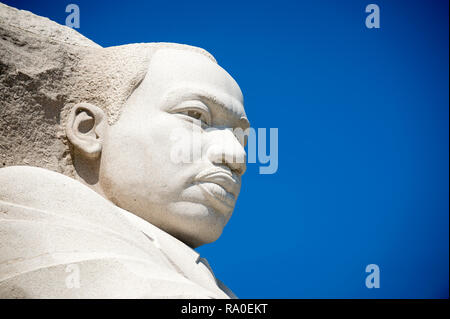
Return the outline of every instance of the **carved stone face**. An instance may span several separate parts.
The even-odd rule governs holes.
[[[99,184],[106,197],[122,208],[143,218],[193,247],[216,240],[231,216],[241,185],[241,176],[245,170],[245,161],[229,160],[234,158],[242,158],[246,155],[243,146],[230,129],[246,128],[248,124],[243,106],[243,98],[239,86],[227,72],[203,55],[185,50],[161,49],[153,55],[146,77],[128,100],[118,121],[113,125],[106,127],[103,136],[99,180]],[[187,163],[174,160],[171,155],[181,142],[184,150],[192,150],[197,143],[201,143],[201,155]],[[184,129],[186,133],[180,140],[179,132]]]

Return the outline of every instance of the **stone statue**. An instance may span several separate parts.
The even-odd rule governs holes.
[[[36,15],[0,4],[0,167],[0,241],[0,298],[235,298],[234,294],[214,275],[208,264],[193,248],[216,241],[231,216],[240,188],[246,161],[234,161],[229,159],[245,157],[244,144],[230,129],[246,129],[249,125],[243,106],[243,97],[239,86],[207,51],[191,46],[166,43],[146,43],[103,48],[71,29]],[[171,137],[175,129],[198,127],[194,137],[184,136],[183,146],[190,149],[195,139],[202,144],[202,156],[185,163],[171,160],[171,153],[178,140]]]

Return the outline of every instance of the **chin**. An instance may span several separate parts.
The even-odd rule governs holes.
[[[228,221],[231,213],[222,213],[206,204],[200,203],[197,201],[181,201],[158,205],[154,203],[142,201],[123,201],[125,202],[113,201],[116,205],[140,217],[183,242],[190,247],[195,248],[208,243],[214,242],[221,236],[223,229]]]
[[[184,202],[177,202],[170,205],[167,212],[171,223],[161,228],[173,236],[184,242],[184,243],[193,248],[216,241],[221,235],[228,220],[228,217],[212,208],[200,203]]]

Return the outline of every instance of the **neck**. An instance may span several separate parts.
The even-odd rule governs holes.
[[[75,171],[75,179],[93,190],[104,198],[109,201],[101,186],[99,182],[100,160],[98,159],[90,159],[83,156],[76,150],[75,151],[73,163]]]

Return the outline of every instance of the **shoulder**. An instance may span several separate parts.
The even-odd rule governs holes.
[[[0,298],[184,298],[201,298],[214,297],[209,291],[199,286],[178,272],[152,240],[145,236],[137,226],[128,220],[121,210],[84,185],[66,176],[40,168],[21,166],[0,169]]]

